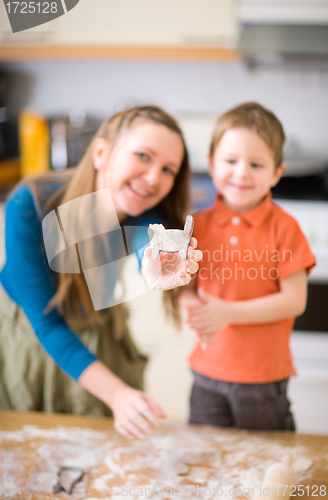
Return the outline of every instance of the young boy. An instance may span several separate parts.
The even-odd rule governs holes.
[[[296,374],[289,347],[289,339],[295,317],[304,312],[307,298],[307,273],[316,262],[304,235],[294,219],[271,201],[270,189],[278,183],[285,169],[282,159],[282,148],[285,138],[282,125],[273,113],[256,103],[245,103],[227,112],[218,120],[211,144],[209,157],[210,174],[219,193],[214,206],[197,214],[195,218],[194,234],[203,253],[197,278],[184,288],[180,297],[180,303],[187,313],[187,321],[198,341],[189,361],[195,377],[191,396],[190,423],[264,430],[296,430],[286,394],[289,376]]]

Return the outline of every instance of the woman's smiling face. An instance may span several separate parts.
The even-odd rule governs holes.
[[[96,182],[96,190],[109,188],[119,220],[123,220],[127,215],[137,216],[159,204],[170,192],[173,186],[184,156],[184,147],[180,136],[163,125],[144,119],[137,119],[127,130],[123,131],[112,150],[105,139],[96,139],[93,152],[94,164],[97,171]]]

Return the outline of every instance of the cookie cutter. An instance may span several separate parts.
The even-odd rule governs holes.
[[[71,467],[61,466],[57,472],[57,476],[58,480],[56,484],[53,488],[53,493],[57,493],[64,492],[68,493],[69,495],[73,493],[74,487],[83,479],[85,472],[82,468]]]

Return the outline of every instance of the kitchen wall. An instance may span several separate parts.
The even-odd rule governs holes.
[[[235,104],[248,100],[257,100],[273,110],[283,122],[289,139],[300,143],[302,148],[328,156],[328,115],[327,111],[328,83],[328,65],[325,69],[313,68],[309,65],[294,67],[261,67],[250,70],[241,62],[236,63],[168,61],[66,61],[64,62],[33,62],[9,63],[1,65],[12,73],[10,88],[10,104],[11,112],[15,113],[23,107],[35,108],[47,114],[66,113],[73,107],[82,106],[88,113],[105,116],[127,105],[152,102],[158,104],[174,114],[194,114],[217,115]]]

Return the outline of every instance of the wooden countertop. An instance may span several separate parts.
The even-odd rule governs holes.
[[[113,420],[109,418],[88,417],[64,414],[50,414],[39,412],[30,412],[8,411],[0,410],[0,431],[15,431],[20,429],[25,425],[35,425],[43,429],[48,429],[59,426],[90,428],[95,430],[104,431],[113,430]]]
[[[12,499],[25,498],[39,499],[82,498],[130,498],[121,487],[134,488],[134,496],[138,496],[136,488],[140,488],[139,494],[156,485],[166,488],[202,488],[217,486],[224,488],[256,488],[268,466],[280,460],[284,454],[291,453],[294,459],[293,466],[296,476],[296,485],[304,485],[305,495],[297,494],[293,496],[328,498],[328,436],[304,435],[288,432],[252,432],[239,430],[163,423],[151,436],[143,440],[131,441],[120,436],[114,431],[112,419],[53,414],[0,411],[0,463],[4,462],[3,486],[0,480],[0,498]],[[81,482],[74,487],[72,494],[53,492],[59,468],[82,468],[85,473]],[[240,494],[235,492],[230,498],[243,499],[251,498],[247,492]],[[177,497],[166,492],[165,499]],[[148,497],[157,496],[148,492]],[[194,498],[202,495],[194,493]],[[213,496],[216,500],[220,500],[219,496]]]

